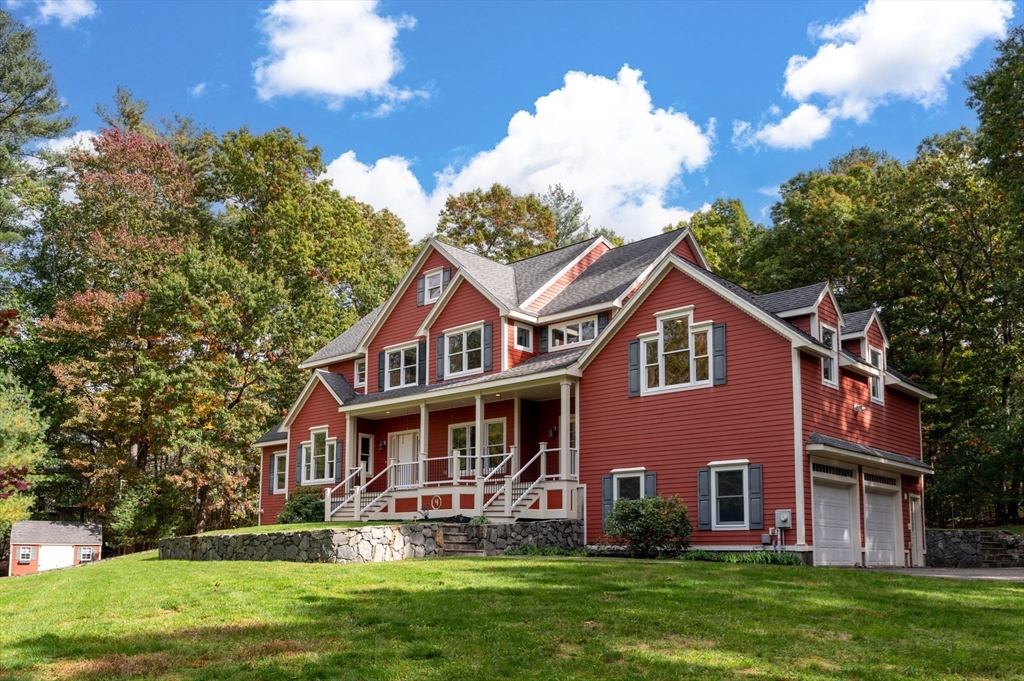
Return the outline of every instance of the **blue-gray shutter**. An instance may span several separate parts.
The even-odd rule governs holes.
[[[384,391],[385,385],[385,354],[382,350],[378,355],[378,392]]]
[[[628,391],[629,397],[635,397],[640,396],[640,340],[631,340],[628,345]]]
[[[295,486],[298,487],[302,482],[302,445],[298,445],[296,449],[296,465]]]
[[[275,467],[277,458],[276,454],[270,454],[268,468],[269,472],[268,479],[268,493],[272,495],[275,491]]]
[[[444,372],[445,350],[445,338],[444,334],[438,334],[436,341],[436,379],[443,382],[445,374]]]
[[[482,348],[483,356],[483,371],[491,371],[493,367],[492,358],[492,348],[493,324],[487,321],[483,326]]]
[[[763,494],[763,486],[762,465],[758,464],[748,466],[749,521],[749,529],[763,529],[764,525]]]
[[[418,385],[425,385],[426,383],[427,362],[426,355],[426,340],[418,342]]]
[[[425,276],[420,276],[417,280],[417,305],[422,307],[425,303]]]
[[[600,334],[606,327],[608,323],[609,317],[608,312],[603,312],[598,314],[597,319],[597,334]]]
[[[335,444],[335,474],[334,479],[336,483],[340,483],[343,478],[342,452],[344,451],[344,440],[337,440]]]
[[[613,503],[613,478],[610,474],[602,477],[602,529],[604,529],[608,514],[612,511]]]
[[[644,497],[653,497],[657,496],[657,486],[656,479],[657,475],[655,471],[649,471],[644,473]]]
[[[726,332],[725,323],[714,325],[712,337],[713,355],[712,367],[713,379],[713,385],[726,384]]]
[[[538,330],[539,334],[538,353],[548,353],[548,345],[549,335],[547,326],[541,326]]]
[[[712,530],[711,486],[711,473],[710,468],[702,468],[698,470],[698,530]]]
[[[444,268],[442,275],[442,292],[448,285],[450,281],[451,275],[451,268]]]

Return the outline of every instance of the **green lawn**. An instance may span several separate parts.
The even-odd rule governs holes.
[[[42,575],[0,580],[0,679],[105,679],[110,678],[211,679],[743,679],[1024,678],[1024,584],[931,579],[851,570],[728,565],[690,562],[555,558],[444,559],[361,565],[266,563],[198,563],[158,561],[152,552]]]

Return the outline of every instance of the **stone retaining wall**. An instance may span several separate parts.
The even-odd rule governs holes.
[[[926,566],[931,567],[953,567],[964,568],[983,567],[983,562],[992,561],[996,557],[985,553],[992,554],[997,546],[1001,562],[1008,562],[1024,568],[1024,535],[1016,535],[1003,531],[956,530],[927,530],[926,535]],[[983,548],[983,542],[993,548]]]
[[[357,562],[381,562],[406,559],[444,556],[444,523],[418,523],[394,525],[379,525],[356,528],[328,528],[303,531],[173,537],[159,540],[159,559],[198,560],[232,560],[342,563]],[[458,526],[465,533],[476,538],[479,547],[488,556],[503,555],[508,548],[526,545],[551,546],[573,549],[583,546],[583,520],[552,520],[527,523],[480,525],[463,524]]]

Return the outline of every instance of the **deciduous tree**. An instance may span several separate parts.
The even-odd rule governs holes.
[[[437,235],[441,240],[479,255],[506,263],[536,255],[553,248],[556,240],[556,223],[550,209],[534,194],[516,195],[509,188],[498,184],[485,191],[479,189],[448,197],[439,219]]]

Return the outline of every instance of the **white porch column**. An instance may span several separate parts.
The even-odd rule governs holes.
[[[521,466],[522,447],[521,442],[521,398],[517,395],[514,399],[514,410],[513,423],[514,443],[516,447],[515,454],[512,459],[511,464],[512,471],[518,471]]]
[[[570,408],[572,383],[567,380],[563,380],[560,385],[561,389],[559,431],[559,477],[564,480],[568,475],[569,447],[570,419]]]
[[[427,458],[429,451],[428,441],[429,425],[429,414],[426,402],[420,404],[420,446],[419,459],[420,463],[419,468],[419,482],[421,485],[427,483]]]
[[[484,399],[482,394],[478,393],[475,398],[475,422],[476,426],[475,449],[476,453],[475,468],[475,474],[477,478],[483,478],[483,457],[485,450],[486,437],[484,413]]]
[[[357,417],[346,412],[345,454],[345,458],[347,463],[345,468],[346,476],[352,469],[361,465],[358,459],[358,448]]]

